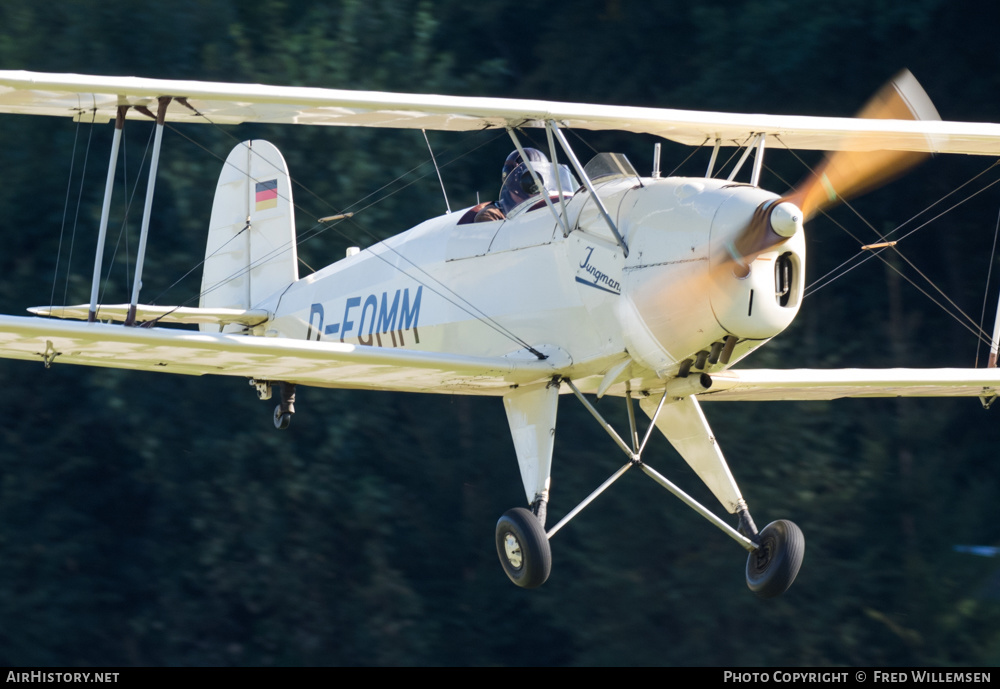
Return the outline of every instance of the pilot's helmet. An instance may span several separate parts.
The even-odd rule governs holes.
[[[518,150],[513,150],[507,157],[503,165],[502,170],[501,183],[505,182],[510,172],[523,162],[521,154]],[[549,162],[545,154],[538,150],[530,147],[523,149],[529,161],[547,163]]]
[[[522,162],[520,156],[508,157],[508,162],[516,163],[511,170],[504,170],[504,182],[501,188],[498,204],[505,215],[524,201],[541,193],[548,183],[552,167],[545,155],[536,149],[529,148],[524,150],[529,162]],[[535,181],[536,176],[541,181],[542,189]],[[535,175],[528,169],[529,164]]]

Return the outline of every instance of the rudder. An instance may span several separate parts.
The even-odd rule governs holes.
[[[273,144],[262,140],[241,142],[230,152],[219,178],[213,205],[207,242],[199,306],[203,308],[251,309],[298,279],[294,209],[290,179],[284,158]],[[218,332],[218,325],[203,323],[200,330]],[[239,331],[241,326],[227,325],[223,331]]]

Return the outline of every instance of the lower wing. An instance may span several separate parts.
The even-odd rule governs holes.
[[[501,394],[515,385],[547,380],[568,364],[555,354],[544,361],[522,351],[507,356],[485,357],[346,344],[159,328],[126,327],[101,323],[67,322],[43,318],[0,316],[0,358],[42,361],[47,365],[62,363],[194,375],[227,375],[324,387],[431,392],[459,392],[475,394]]]
[[[827,400],[849,397],[979,397],[989,400],[1000,394],[1000,368],[939,368],[935,369],[841,369],[825,370],[805,369],[783,370],[752,369],[727,371],[713,375],[711,388],[698,396],[702,401]]]

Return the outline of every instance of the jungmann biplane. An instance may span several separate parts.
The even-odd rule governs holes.
[[[297,385],[502,397],[528,505],[505,512],[496,526],[496,546],[503,568],[514,584],[531,588],[545,583],[551,568],[550,538],[629,468],[638,467],[749,551],[745,574],[749,588],[765,599],[784,592],[797,576],[804,554],[804,535],[791,521],[778,520],[758,530],[704,414],[702,400],[799,400],[886,396],[971,396],[990,404],[1000,391],[995,331],[989,367],[980,369],[755,370],[734,366],[790,325],[802,303],[805,271],[804,223],[826,207],[889,179],[930,152],[1000,156],[1000,125],[941,121],[924,91],[907,72],[896,78],[855,118],[754,115],[514,100],[0,71],[0,112],[116,122],[89,305],[37,307],[31,317],[0,316],[0,357],[194,375],[246,376],[264,400],[276,390],[275,426],[289,425]],[[477,206],[433,218],[300,279],[298,274],[294,210],[289,172],[278,149],[264,141],[247,141],[232,149],[220,176],[208,230],[198,307],[150,306],[138,301],[162,129],[166,122],[265,123],[458,131],[506,128],[519,154],[501,192],[502,217],[476,222]],[[114,171],[122,129],[128,119],[155,119],[156,131],[134,286],[129,304],[101,305],[97,298]],[[575,394],[626,455],[626,463],[576,508],[545,530],[558,405],[561,394]],[[641,176],[621,154],[601,154],[583,166],[564,136],[569,128],[647,133],[686,145],[714,147],[704,177],[662,177],[657,153],[651,177]],[[643,460],[653,427],[660,431],[732,516],[735,527],[697,502]],[[781,197],[758,187],[765,145],[775,142],[786,148],[830,151],[826,162],[801,185]],[[605,421],[587,396],[624,398],[630,427],[621,434]],[[742,147],[741,160],[724,180],[712,174],[722,147]],[[544,131],[548,152],[529,156],[517,133],[527,127]],[[650,418],[649,429],[639,437],[634,403]],[[753,154],[747,182],[735,180]],[[164,327],[168,323],[199,324],[199,330]]]

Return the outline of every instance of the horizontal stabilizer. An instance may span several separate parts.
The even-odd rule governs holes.
[[[270,313],[265,310],[245,309],[210,308],[145,305],[136,306],[136,322],[154,321],[168,323],[193,324],[213,324],[221,326],[235,324],[250,327],[265,323],[270,317]],[[35,315],[66,319],[88,320],[89,315],[89,304],[70,306],[44,306],[32,307],[27,310]],[[124,322],[128,314],[129,304],[98,305],[96,319],[100,321]]]

